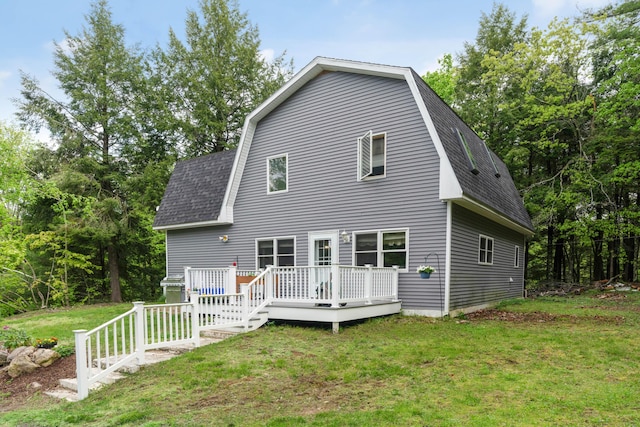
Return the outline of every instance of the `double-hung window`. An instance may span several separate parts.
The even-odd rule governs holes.
[[[267,158],[267,193],[287,192],[288,188],[288,155],[284,154]]]
[[[372,131],[368,131],[367,133],[358,139],[358,179],[361,180],[372,177],[383,177],[386,173],[386,133],[373,135]]]
[[[287,238],[282,238],[260,239],[256,241],[257,263],[259,269],[265,269],[268,265],[281,266],[295,266],[295,239],[291,237]]]
[[[488,236],[480,235],[479,240],[478,263],[481,264],[489,265],[493,264],[494,243],[494,239]]]
[[[401,269],[407,269],[408,249],[407,238],[408,232],[405,230],[381,231],[359,232],[354,233],[355,238],[354,247],[354,254],[355,264],[360,266],[368,264],[381,267],[389,267],[397,265]]]

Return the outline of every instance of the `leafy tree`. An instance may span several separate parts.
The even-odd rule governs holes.
[[[453,58],[451,54],[447,53],[442,58],[438,59],[439,68],[437,70],[430,72],[426,72],[422,79],[449,105],[453,107],[455,100],[456,78],[457,68],[454,67],[453,62]]]
[[[66,32],[66,45],[56,44],[54,74],[67,100],[55,99],[39,87],[37,81],[24,74],[22,78],[22,98],[19,102],[19,119],[36,130],[44,123],[60,145],[58,151],[67,157],[70,170],[86,176],[96,202],[93,206],[100,221],[99,228],[94,234],[97,252],[106,248],[112,302],[122,301],[120,285],[120,254],[123,237],[127,232],[127,219],[129,212],[126,197],[121,188],[130,166],[122,154],[140,138],[139,130],[134,121],[136,103],[142,86],[142,57],[136,49],[126,47],[124,41],[124,27],[113,24],[106,0],[99,0],[86,17],[88,26],[82,29],[79,36],[73,36]]]
[[[157,104],[161,104],[154,121],[158,128],[164,130],[170,139],[175,140],[187,156],[195,156],[223,150],[237,146],[246,115],[281,86],[291,74],[291,64],[286,64],[283,54],[269,62],[261,56],[259,48],[260,44],[258,29],[250,24],[245,14],[240,12],[236,1],[218,0],[201,0],[199,13],[189,10],[186,21],[185,43],[171,30],[169,34],[169,45],[165,51],[159,47],[154,51],[154,80],[157,90]]]

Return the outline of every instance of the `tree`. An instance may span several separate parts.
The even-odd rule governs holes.
[[[453,107],[455,100],[456,81],[457,77],[456,73],[457,69],[453,64],[453,58],[451,54],[447,53],[442,58],[438,59],[439,68],[437,70],[430,72],[426,72],[422,79],[449,105]]]
[[[120,282],[120,260],[121,242],[126,233],[129,210],[126,197],[121,188],[130,166],[122,154],[140,138],[139,127],[134,123],[135,112],[134,108],[143,85],[142,56],[136,49],[125,46],[123,26],[113,24],[106,0],[100,0],[91,6],[91,13],[85,17],[88,25],[76,37],[66,32],[66,45],[56,44],[54,75],[67,99],[55,99],[38,86],[38,82],[24,74],[22,78],[22,99],[18,101],[19,111],[18,115],[22,122],[37,130],[44,123],[59,144],[58,152],[68,163],[68,171],[86,175],[96,201],[96,216],[100,218],[99,231],[95,233],[96,252],[106,248],[112,302],[122,301]]]
[[[187,156],[196,156],[235,147],[238,142],[246,115],[281,86],[291,74],[291,64],[285,64],[284,55],[278,56],[271,63],[261,57],[259,49],[260,43],[258,29],[249,23],[245,14],[239,12],[237,1],[215,0],[201,0],[199,13],[189,10],[186,21],[186,39],[184,44],[171,29],[169,36],[169,45],[165,51],[159,47],[155,50],[153,66],[159,104],[164,106],[157,110],[155,121],[157,128],[165,130],[168,138],[175,140]]]

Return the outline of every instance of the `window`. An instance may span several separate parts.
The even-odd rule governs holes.
[[[515,247],[514,258],[514,268],[519,268],[520,264],[520,247],[516,245]]]
[[[361,180],[371,177],[381,177],[385,176],[386,162],[386,133],[374,135],[369,130],[365,135],[358,139],[358,179]]]
[[[265,268],[269,265],[280,266],[295,266],[295,238],[274,238],[272,239],[256,240],[257,262],[258,268],[261,269]]]
[[[480,235],[479,240],[479,251],[478,264],[485,264],[489,265],[493,264],[494,239],[486,236]]]
[[[407,269],[408,248],[407,241],[407,231],[372,231],[370,232],[355,232],[354,253],[355,264],[361,266],[367,264],[378,266],[390,267],[396,265],[401,269]]]
[[[276,156],[267,158],[267,181],[268,187],[267,189],[268,193],[285,192],[288,188],[288,155],[284,155]]]
[[[477,175],[479,172],[477,165],[472,152],[468,143],[466,139],[460,130],[456,128],[455,130],[458,138],[460,142],[468,160],[470,169],[472,173]]]

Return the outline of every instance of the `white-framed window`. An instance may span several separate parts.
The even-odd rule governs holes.
[[[267,193],[275,193],[288,191],[288,154],[283,154],[281,155],[273,156],[267,158]]]
[[[295,237],[277,237],[279,238],[256,239],[256,264],[258,269],[266,268],[268,265],[281,266],[295,266]]]
[[[494,243],[494,239],[490,237],[484,235],[480,235],[479,240],[478,263],[480,264],[493,265]]]
[[[384,177],[386,174],[386,133],[377,134],[373,135],[372,131],[368,131],[367,133],[358,139],[358,180],[361,180],[374,177]]]
[[[520,246],[516,245],[514,251],[514,268],[519,268],[520,266]]]
[[[406,270],[408,263],[408,230],[381,230],[354,232],[353,253],[354,264],[361,266],[368,264],[380,267],[390,267],[396,265],[402,270]]]

